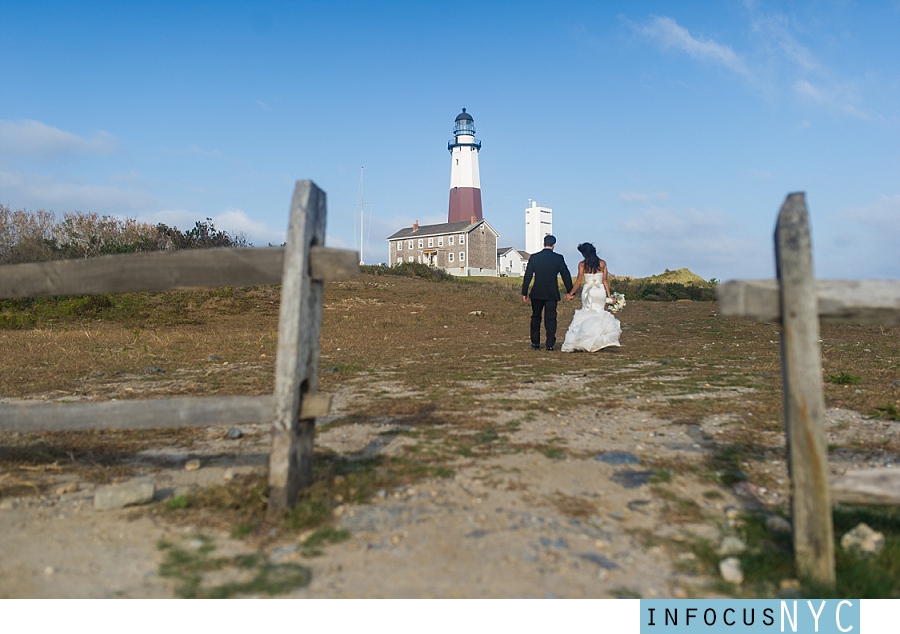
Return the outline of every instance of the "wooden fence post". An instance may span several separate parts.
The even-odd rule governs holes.
[[[323,281],[312,279],[310,272],[310,248],[325,243],[326,201],[325,193],[309,180],[297,182],[293,196],[284,259],[276,367],[274,419],[269,468],[269,514],[275,514],[291,506],[296,500],[299,490],[311,483],[314,419],[300,420],[301,402],[306,395],[314,394],[316,390],[322,303]]]
[[[788,454],[788,463],[792,484],[792,507],[795,560],[800,575],[830,586],[836,584],[832,510],[826,447],[823,427],[825,411],[819,339],[819,324],[816,289],[813,276],[809,222],[804,193],[793,193],[788,196],[780,211],[775,234],[776,264],[781,305],[782,328],[781,341],[785,420]]]

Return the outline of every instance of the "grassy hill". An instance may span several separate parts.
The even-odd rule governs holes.
[[[631,276],[616,276],[610,275],[611,279],[621,279],[651,283],[667,284],[671,283],[704,287],[709,287],[713,285],[691,271],[687,268],[681,268],[673,271],[666,269],[663,273],[642,278],[635,278]]]
[[[662,274],[641,278],[637,278],[626,276],[610,276],[610,286],[613,292],[623,293],[628,300],[667,301],[689,300],[698,301],[715,301],[715,281],[705,281],[685,267],[674,271],[666,270]]]

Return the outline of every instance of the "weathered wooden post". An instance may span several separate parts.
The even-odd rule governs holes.
[[[823,427],[825,410],[819,340],[818,300],[813,276],[809,220],[803,193],[793,193],[788,196],[780,211],[775,234],[776,266],[780,294],[782,326],[781,345],[785,419],[789,471],[792,483],[792,510],[795,559],[799,574],[826,585],[836,584],[832,510],[826,447]]]
[[[326,194],[309,180],[297,182],[293,196],[284,258],[276,365],[274,417],[269,467],[269,513],[275,514],[293,505],[300,489],[311,484],[312,468],[314,419],[300,419],[302,400],[316,392],[323,285],[322,279],[314,280],[311,273],[310,255],[313,247],[324,244],[326,217]]]

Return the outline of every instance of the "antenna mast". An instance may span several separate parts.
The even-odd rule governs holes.
[[[360,261],[359,265],[364,265],[364,243],[365,245],[364,236],[364,208],[365,204],[371,204],[364,201],[364,167],[361,167],[360,186],[360,199],[358,204],[360,211]]]

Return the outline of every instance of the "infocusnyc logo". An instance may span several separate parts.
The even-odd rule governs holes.
[[[665,634],[687,632],[709,634],[770,634],[787,632],[793,634],[860,634],[860,601],[856,599],[839,599],[741,600],[737,599],[679,600],[645,600],[641,599],[641,634]]]

